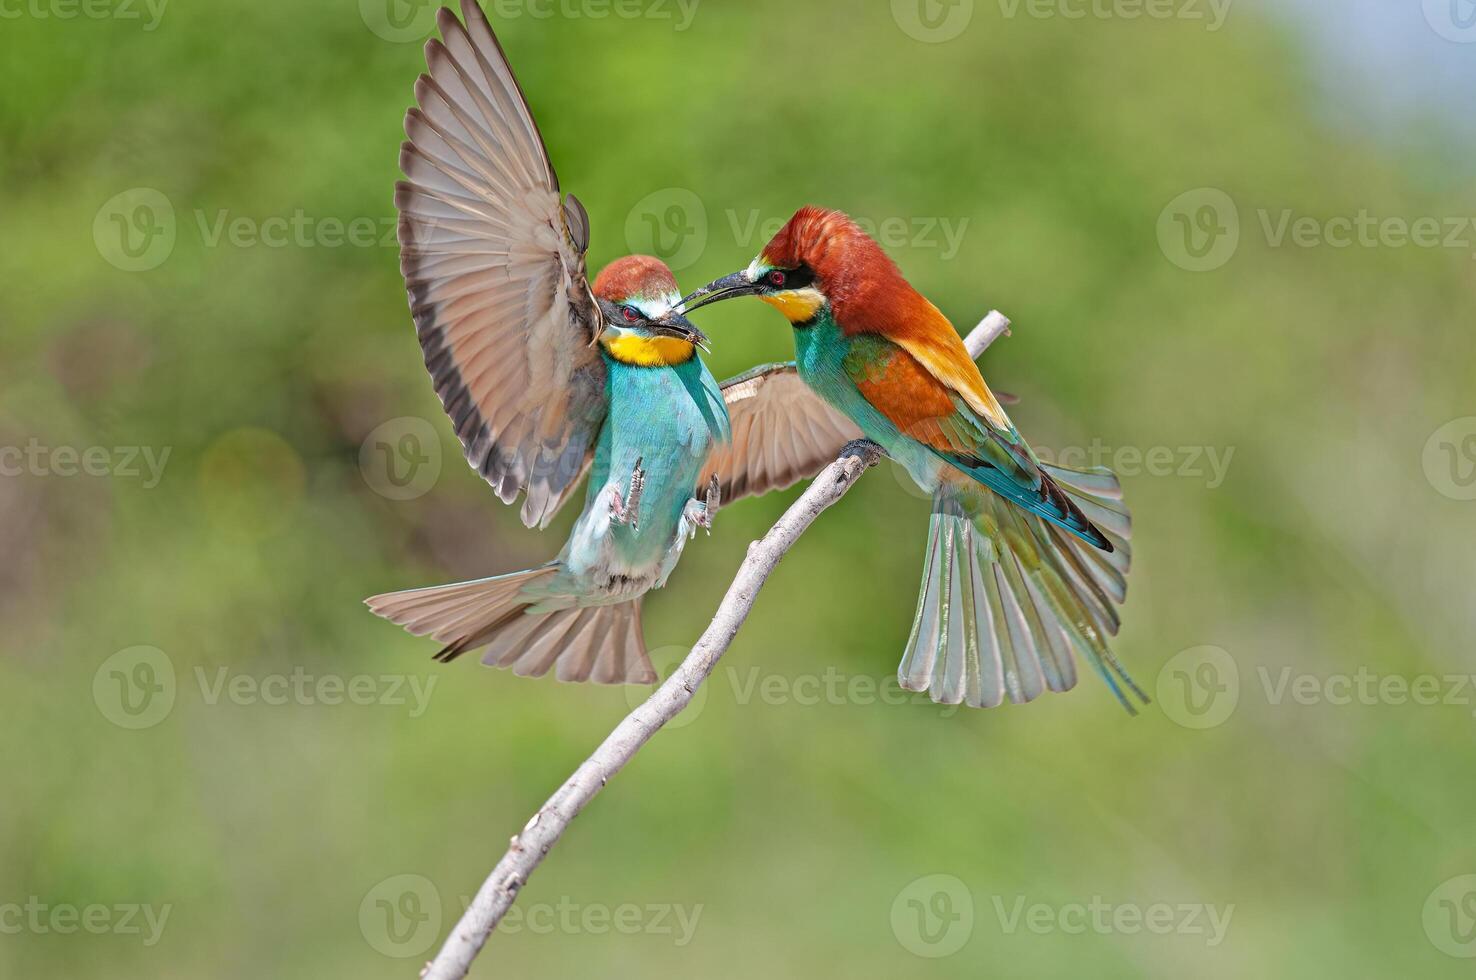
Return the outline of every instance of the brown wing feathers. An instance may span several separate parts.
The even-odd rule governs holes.
[[[590,297],[583,254],[589,240],[588,215],[573,197],[560,201],[559,185],[535,122],[493,32],[478,6],[463,2],[464,25],[443,8],[437,16],[444,41],[432,40],[425,46],[428,71],[416,85],[417,106],[409,109],[401,165],[407,179],[397,187],[403,272],[428,371],[470,462],[507,503],[526,493],[522,516],[529,525],[546,524],[579,482],[605,414],[603,364],[591,347],[599,315]]]

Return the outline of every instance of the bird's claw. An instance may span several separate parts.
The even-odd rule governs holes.
[[[849,442],[843,449],[841,455],[843,457],[855,457],[860,459],[866,467],[875,466],[885,455],[885,450],[877,443],[865,438]]]
[[[642,466],[643,457],[635,462],[628,489],[623,498],[615,487],[611,488],[610,514],[612,522],[618,525],[630,525],[633,531],[638,531],[639,507],[646,479]]]
[[[701,511],[694,519],[696,524],[704,529],[710,535],[716,511],[719,509],[721,501],[721,487],[716,475],[713,475],[710,480],[703,499]]]

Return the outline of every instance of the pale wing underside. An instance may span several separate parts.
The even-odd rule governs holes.
[[[723,383],[722,389],[731,420],[732,442],[716,446],[702,473],[698,488],[705,487],[713,475],[718,479],[723,503],[788,487],[801,480],[811,478],[836,458],[847,443],[863,437],[858,427],[823,400],[801,380],[793,363],[763,365]]]
[[[443,8],[437,16],[444,42],[432,39],[425,48],[429,72],[416,83],[417,106],[409,110],[400,166],[408,179],[397,186],[402,269],[428,370],[470,462],[508,504],[525,492],[522,519],[530,526],[547,524],[579,481],[606,413],[604,366],[593,344],[600,318],[588,287],[584,256],[589,236],[587,215],[572,195],[563,201],[540,134],[500,46],[477,3],[463,0],[464,25]]]

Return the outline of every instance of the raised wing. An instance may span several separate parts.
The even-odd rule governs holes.
[[[938,456],[1013,503],[1082,538],[1095,547],[1110,551],[1113,545],[1080,510],[1041,465],[983,381],[963,345],[949,327],[948,333],[957,343],[957,351],[943,341],[908,338],[904,343],[877,334],[853,335],[844,367],[862,395],[904,434],[924,444]]]
[[[462,0],[463,24],[444,8],[437,13],[443,41],[432,39],[426,46],[428,69],[416,83],[416,106],[408,111],[400,163],[407,180],[397,184],[401,265],[427,368],[470,462],[508,504],[525,492],[521,516],[527,526],[545,526],[578,484],[607,411],[604,366],[594,346],[600,316],[587,281],[588,217],[572,194],[561,203],[559,185],[536,124],[492,29],[475,1]]]
[[[848,442],[862,438],[860,429],[803,384],[792,362],[760,366],[724,382],[721,386],[730,417],[732,442],[717,445],[700,476],[699,492],[714,475],[719,481],[722,503],[789,487],[800,480],[811,478],[836,458]]]

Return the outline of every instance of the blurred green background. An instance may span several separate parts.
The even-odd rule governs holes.
[[[914,606],[928,506],[885,464],[819,522],[777,572],[688,723],[659,735],[576,823],[479,961],[478,976],[864,976],[1013,977],[1470,976],[1476,941],[1476,698],[1472,585],[1476,564],[1476,205],[1470,149],[1447,110],[1468,103],[1473,37],[1437,4],[1303,3],[1296,18],[1257,4],[1162,3],[1174,17],[1129,16],[1136,3],[728,2],[507,0],[488,6],[560,170],[593,216],[592,265],[654,248],[693,286],[745,264],[780,220],[804,202],[840,207],[875,224],[910,279],[965,329],[995,306],[1016,325],[982,362],[990,382],[1023,398],[1014,418],[1045,451],[1081,448],[1122,469],[1136,519],[1136,563],[1117,652],[1159,702],[1132,721],[1091,675],[1071,694],[987,713],[884,702]],[[393,1],[7,0],[0,7],[0,624],[0,975],[11,977],[413,978],[516,830],[641,695],[430,662],[434,647],[368,615],[364,595],[527,567],[556,552],[571,515],[546,534],[526,530],[463,463],[422,368],[390,242],[397,148],[432,9]],[[744,553],[798,490],[728,509],[646,609],[646,635],[664,672],[703,628]],[[730,304],[705,315],[719,377],[791,354],[787,327],[766,307]],[[436,433],[413,487],[387,485],[372,432],[408,417]],[[1408,233],[1433,216],[1440,241]],[[1370,44],[1404,67],[1361,59]]]

